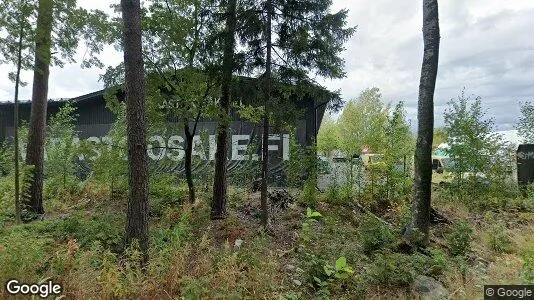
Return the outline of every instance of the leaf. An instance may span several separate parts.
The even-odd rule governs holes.
[[[308,207],[307,210],[307,217],[310,218],[315,218],[322,217],[322,214],[316,211],[312,211],[311,208]]]
[[[326,275],[330,277],[331,276],[335,273],[332,266],[328,264],[323,267],[323,268]]]
[[[343,269],[346,265],[346,259],[343,255],[336,260],[335,267],[337,271],[339,271]]]

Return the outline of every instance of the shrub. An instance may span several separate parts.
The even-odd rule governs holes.
[[[375,256],[372,263],[365,268],[364,278],[369,282],[375,284],[379,284],[391,286],[405,286],[411,284],[416,276],[420,274],[430,276],[439,276],[451,266],[445,254],[441,250],[431,249],[429,256],[418,253],[410,255],[400,253],[380,252]]]
[[[507,253],[511,251],[512,242],[509,236],[508,237],[507,229],[503,222],[498,222],[493,224],[488,232],[488,238],[489,244],[492,250],[499,253]]]
[[[370,253],[391,244],[395,241],[395,236],[393,232],[380,220],[376,217],[368,213],[363,215],[363,219],[360,225],[360,238],[362,242],[363,248],[365,253]]]
[[[412,256],[396,253],[378,253],[374,258],[373,262],[367,267],[364,277],[367,281],[373,284],[376,284],[392,286],[402,286],[411,284],[414,280]]]
[[[524,260],[523,267],[521,272],[521,276],[525,282],[525,283],[530,284],[534,284],[534,253],[533,251],[529,251],[523,255],[523,262]]]
[[[470,247],[471,240],[473,233],[473,229],[468,222],[463,221],[459,221],[453,223],[450,233],[446,236],[446,240],[452,255],[457,256],[463,256],[469,251]]]
[[[51,234],[54,238],[64,242],[70,239],[76,239],[80,247],[85,248],[89,248],[95,242],[97,242],[107,249],[117,252],[121,251],[124,225],[124,216],[120,214],[114,214],[108,213],[106,214],[96,215],[88,220],[81,215],[76,215],[61,219],[48,220],[38,223],[33,223],[25,225],[29,228],[41,234]]]
[[[10,147],[4,142],[0,142],[0,177],[6,176],[6,175],[10,173],[13,166],[13,158],[12,147]]]
[[[304,206],[308,206],[313,208],[316,206],[317,202],[317,197],[316,180],[312,179],[308,179],[305,183],[301,193],[300,194],[299,200]]]
[[[51,238],[33,233],[25,226],[14,226],[10,231],[3,234],[0,240],[0,282],[7,282],[8,279],[15,278],[24,282],[37,282],[42,279],[42,276],[46,269],[46,264],[52,251],[53,241]]]
[[[354,192],[351,184],[345,184],[341,185],[329,185],[323,195],[324,201],[332,204],[341,205],[349,204],[353,198]]]

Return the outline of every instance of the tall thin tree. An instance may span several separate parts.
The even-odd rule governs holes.
[[[414,187],[414,197],[412,205],[412,220],[407,229],[405,235],[412,245],[419,246],[426,246],[429,241],[429,227],[431,203],[431,180],[432,176],[431,157],[433,139],[434,117],[434,94],[438,69],[440,37],[439,23],[438,4],[438,0],[423,0],[423,29],[424,51],[420,80],[418,106],[418,133],[415,152]]]
[[[29,197],[26,201],[26,207],[30,213],[44,214],[42,191],[43,182],[44,148],[47,106],[49,71],[51,58],[53,17],[53,0],[39,0],[36,32],[35,35],[35,60],[32,93],[32,101],[29,126],[28,143],[27,147],[26,164],[33,166],[31,184],[28,192]]]
[[[145,104],[146,92],[142,50],[141,19],[141,11],[140,0],[121,0],[121,6],[123,22],[123,35],[126,99],[126,106],[127,136],[129,167],[130,196],[128,202],[126,231],[125,236],[126,244],[130,245],[134,240],[138,240],[140,248],[144,255],[143,263],[147,263],[149,246],[148,235],[148,167],[146,128],[146,108]]]
[[[24,27],[23,14],[21,10],[20,15],[19,24],[20,28],[19,35],[17,55],[17,69],[15,77],[14,111],[14,157],[14,171],[15,179],[14,177],[15,199],[15,214],[16,222],[20,224],[21,218],[21,210],[20,195],[19,172],[19,158],[20,154],[19,147],[19,132],[18,128],[19,122],[19,98],[20,74],[22,66],[22,56],[24,32]]]
[[[264,108],[263,125],[262,148],[262,160],[261,197],[260,195],[262,214],[262,225],[267,229],[269,221],[268,198],[268,163],[269,157],[268,153],[269,119],[269,112],[268,105],[270,105],[271,91],[272,87],[271,83],[272,71],[272,27],[273,9],[271,0],[267,0],[266,5],[267,16],[265,32],[266,46],[266,56],[264,80],[265,80],[264,102],[263,104]]]
[[[235,36],[237,20],[236,14],[237,0],[228,0],[226,11],[226,26],[224,38],[223,62],[220,105],[218,122],[217,137],[217,144],[215,156],[215,168],[213,192],[213,198],[211,206],[211,219],[218,219],[225,218],[226,214],[227,182],[226,173],[227,155],[228,151],[227,146],[227,140],[230,120],[229,111],[232,97],[231,93],[232,87],[232,78],[234,66]]]
[[[76,6],[76,0],[41,0],[37,1],[0,1],[0,31],[8,33],[0,36],[0,53],[5,61],[16,64],[18,61],[16,45],[22,45],[22,50],[20,64],[21,70],[34,69],[34,76],[32,94],[32,102],[27,150],[26,162],[34,166],[29,187],[23,195],[28,196],[24,200],[27,210],[37,214],[44,213],[42,197],[44,147],[49,69],[51,64],[62,67],[65,63],[75,62],[74,58],[80,37],[86,41],[87,52],[82,63],[83,67],[102,66],[101,62],[93,55],[102,51],[102,44],[110,39],[106,14],[96,10],[90,12]],[[21,25],[24,31],[23,38],[17,42]],[[9,73],[9,78],[16,82],[16,75]]]
[[[317,0],[298,0],[294,1],[268,0],[259,1],[255,0],[243,0],[238,14],[240,24],[238,34],[241,45],[240,50],[246,52],[239,55],[242,59],[238,68],[242,73],[251,74],[262,74],[261,79],[263,83],[263,106],[264,110],[263,121],[261,180],[261,191],[262,223],[266,227],[269,219],[268,212],[268,170],[269,152],[268,147],[270,120],[276,111],[269,109],[277,105],[281,105],[287,95],[298,96],[296,90],[289,91],[281,97],[279,92],[283,85],[277,85],[277,94],[273,97],[273,87],[279,81],[290,85],[311,82],[308,74],[314,71],[320,76],[332,78],[340,78],[344,76],[344,62],[338,55],[343,49],[343,43],[354,33],[354,28],[345,28],[347,11],[343,10],[336,13],[330,13],[331,1]]]
[[[15,211],[15,220],[20,223],[22,207],[20,196],[19,170],[20,160],[19,134],[18,130],[19,118],[19,88],[27,84],[21,81],[20,76],[21,70],[28,69],[33,65],[31,54],[31,49],[34,42],[33,37],[34,33],[31,24],[31,16],[35,9],[34,4],[23,0],[4,2],[0,4],[0,28],[7,34],[0,37],[0,63],[10,63],[15,65],[16,71],[8,74],[9,79],[15,82],[14,105],[14,129],[13,133],[14,141],[14,169],[15,177],[14,181]]]

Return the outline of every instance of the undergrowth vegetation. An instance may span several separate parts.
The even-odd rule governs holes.
[[[385,160],[343,182],[336,182],[321,191],[316,180],[317,161],[310,157],[310,149],[299,149],[293,143],[290,148],[292,160],[286,162],[285,175],[290,188],[276,201],[272,195],[270,228],[266,231],[260,224],[259,193],[254,191],[248,172],[242,170],[228,190],[228,218],[217,221],[210,221],[211,173],[202,174],[207,178],[198,179],[197,201],[193,205],[188,202],[188,187],[178,173],[152,172],[149,184],[150,206],[150,249],[148,266],[140,268],[142,255],[135,243],[125,250],[123,242],[127,191],[123,141],[124,127],[115,124],[102,145],[91,145],[69,137],[56,152],[49,152],[49,169],[44,184],[46,214],[43,219],[21,224],[14,223],[13,175],[9,166],[11,151],[8,144],[0,150],[0,283],[15,277],[24,282],[43,282],[50,280],[63,286],[65,296],[70,299],[102,298],[265,299],[304,299],[415,298],[418,294],[413,285],[422,278],[432,278],[442,284],[452,298],[469,299],[481,297],[483,284],[534,284],[534,187],[530,186],[522,194],[516,184],[495,176],[479,181],[461,176],[448,184],[433,186],[432,206],[435,210],[431,221],[430,244],[426,249],[412,248],[402,236],[410,219],[410,193],[412,186],[411,177],[395,168],[399,157]],[[76,113],[68,108],[50,121],[50,138],[76,136],[71,115]],[[124,109],[119,107],[116,111],[119,120],[124,117]],[[28,171],[24,165],[21,173],[22,183]],[[82,168],[91,169],[85,176],[79,176]],[[72,163],[83,154],[86,160]]]

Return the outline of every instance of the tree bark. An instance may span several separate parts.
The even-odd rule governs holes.
[[[262,149],[262,173],[261,196],[262,224],[264,228],[268,227],[269,220],[268,201],[268,154],[269,118],[269,113],[268,106],[270,102],[271,92],[271,84],[272,50],[272,34],[271,30],[272,20],[272,5],[271,0],[268,0],[266,4],[267,6],[267,21],[265,33],[266,43],[266,65],[264,77],[265,81],[264,109],[263,124]]]
[[[22,54],[24,31],[22,16],[21,13],[21,19],[19,23],[20,27],[18,46],[17,59],[17,68],[15,82],[14,107],[14,170],[15,176],[14,180],[15,196],[15,219],[17,223],[21,222],[21,210],[20,198],[19,169],[19,157],[20,153],[19,148],[19,136],[18,132],[19,118],[19,95],[20,75],[22,64]]]
[[[140,0],[121,0],[121,5],[123,21],[123,33],[126,97],[126,111],[129,172],[130,198],[128,202],[126,231],[125,235],[126,245],[130,245],[135,240],[139,241],[139,246],[144,255],[143,263],[147,263],[149,246],[148,235],[148,168],[146,126],[147,119],[146,114],[145,98],[146,94],[142,52],[141,29],[141,13]]]
[[[415,154],[414,187],[414,197],[412,205],[412,220],[407,229],[405,235],[413,245],[424,246],[428,245],[429,239],[429,231],[431,200],[431,180],[432,176],[431,157],[433,138],[434,114],[434,105],[433,101],[438,67],[440,35],[439,29],[438,4],[437,0],[423,0],[423,28],[424,50],[419,89],[418,112],[418,135]]]
[[[33,170],[29,189],[26,193],[28,197],[25,201],[26,207],[29,212],[39,214],[44,214],[42,194],[43,180],[43,168],[47,105],[48,84],[49,74],[49,68],[51,56],[51,37],[53,18],[53,0],[39,0],[36,32],[35,39],[35,61],[32,92],[32,101],[29,128],[26,163],[33,166]]]
[[[217,147],[215,155],[215,168],[213,194],[213,199],[211,205],[211,219],[221,219],[226,217],[226,201],[227,183],[226,176],[227,154],[227,142],[229,123],[229,110],[231,99],[232,76],[233,72],[236,22],[236,10],[237,0],[229,0],[226,15],[226,31],[224,44],[223,63],[221,93],[217,137]]]
[[[189,195],[189,199],[190,203],[194,203],[196,197],[194,184],[192,176],[192,158],[193,140],[195,132],[191,133],[189,125],[187,121],[184,122],[185,144],[185,170],[186,180],[188,185]]]

